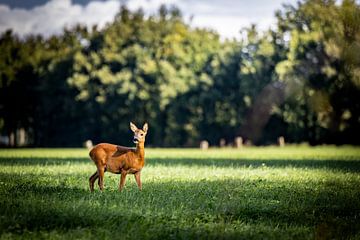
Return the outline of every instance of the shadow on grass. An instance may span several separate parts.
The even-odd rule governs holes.
[[[148,159],[146,164],[149,166],[155,165],[176,166],[205,166],[228,167],[241,167],[250,168],[248,167],[257,168],[265,166],[273,168],[283,168],[288,167],[318,169],[326,169],[353,172],[360,172],[360,160],[339,160],[333,159],[325,160],[327,159],[317,160],[312,159],[296,160],[270,159],[264,160],[225,159],[211,158],[204,159],[187,158],[151,158],[153,159]],[[93,164],[89,158],[14,158],[8,158],[0,157],[0,166],[29,165],[39,165],[43,166],[50,165],[60,165],[84,163],[85,164]]]
[[[247,168],[249,167],[256,168],[263,167],[265,164],[267,167],[280,168],[291,167],[300,168],[304,168],[323,169],[323,168],[335,170],[341,170],[353,172],[360,172],[360,161],[354,160],[315,160],[311,159],[297,160],[269,159],[265,160],[259,160],[225,159],[181,159],[175,158],[171,159],[167,158],[165,159],[152,159],[147,162],[151,164],[157,165],[155,164],[170,166],[174,165],[199,166],[207,166],[230,167],[243,167]]]
[[[33,231],[63,231],[86,228],[95,231],[106,232],[107,237],[121,233],[127,238],[215,238],[232,238],[241,237],[248,238],[258,231],[262,232],[266,236],[271,234],[277,238],[286,236],[290,237],[292,233],[289,226],[299,229],[315,229],[319,226],[326,231],[332,231],[331,236],[335,238],[354,235],[359,232],[360,201],[357,197],[360,192],[356,189],[345,189],[340,186],[333,185],[327,186],[319,184],[315,190],[303,183],[294,183],[290,181],[277,182],[252,180],[224,180],[193,182],[158,182],[144,183],[144,190],[140,193],[134,184],[126,187],[125,191],[120,193],[114,189],[108,189],[103,193],[98,192],[90,193],[86,190],[70,186],[54,185],[47,183],[40,184],[31,178],[25,178],[20,175],[1,173],[0,182],[13,181],[8,185],[0,186],[1,194],[0,198],[1,204],[0,215],[2,220],[0,224],[0,233],[7,232],[22,234],[24,230]],[[226,233],[225,229],[233,229]]]
[[[25,165],[29,166],[34,165],[62,165],[78,163],[91,163],[92,161],[88,158],[62,158],[46,157],[48,158],[42,157],[27,157],[29,158],[23,157],[13,157],[9,158],[5,157],[0,157],[0,166],[4,166]]]

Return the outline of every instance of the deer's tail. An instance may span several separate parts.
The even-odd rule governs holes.
[[[93,152],[94,148],[93,147],[89,153],[89,157],[92,158],[90,159],[94,161],[94,150]]]

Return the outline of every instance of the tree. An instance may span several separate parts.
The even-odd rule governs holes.
[[[360,15],[359,6],[353,1],[345,1],[340,5],[336,5],[334,1],[325,1],[315,0],[297,4],[297,8],[289,7],[282,13],[278,13],[279,29],[290,36],[288,58],[277,65],[277,72],[286,83],[289,99],[282,109],[282,115],[289,124],[295,140],[306,140],[312,143],[329,142],[333,143],[356,142],[359,141],[351,137],[352,133],[359,131],[359,105],[356,97],[359,93],[358,77],[359,59],[354,52],[358,51]]]

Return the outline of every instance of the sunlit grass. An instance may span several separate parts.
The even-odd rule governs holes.
[[[105,191],[101,194],[98,189],[92,195],[88,189],[88,178],[96,169],[88,157],[88,151],[83,149],[36,149],[0,150],[0,232],[2,238],[100,238],[150,238],[154,239],[163,238],[208,238],[212,239],[231,238],[307,239],[322,236],[333,238],[360,238],[360,225],[358,220],[360,216],[360,152],[358,147],[319,147],[315,148],[290,146],[285,148],[269,147],[265,148],[225,149],[212,149],[205,151],[194,149],[146,149],[147,162],[142,174],[143,184],[143,192],[138,192],[133,176],[129,175],[124,192],[118,193],[119,175],[105,173]]]

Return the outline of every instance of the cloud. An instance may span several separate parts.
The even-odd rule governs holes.
[[[153,14],[157,12],[161,4],[174,5],[178,6],[182,11],[186,21],[195,27],[204,27],[214,29],[219,32],[222,38],[240,37],[239,30],[253,23],[257,24],[259,28],[263,30],[275,24],[274,11],[280,8],[283,0],[254,0],[250,1],[240,0],[236,1],[230,0],[126,0],[127,6],[132,10],[136,10],[141,7],[147,15]],[[91,1],[85,6],[73,4],[71,0],[50,0],[46,4],[29,9],[10,8],[4,4],[0,4],[0,33],[10,28],[15,32],[23,36],[29,34],[41,34],[45,36],[61,33],[64,27],[69,27],[73,26],[77,23],[81,23],[87,26],[98,25],[101,29],[107,22],[111,22],[118,11],[121,4],[119,0],[96,1]],[[294,4],[297,0],[287,0],[287,2]]]
[[[64,27],[69,27],[73,26],[77,23],[81,23],[90,26],[96,24],[100,27],[102,27],[108,22],[112,21],[115,15],[118,11],[120,7],[120,1],[93,1],[85,6],[74,4],[72,4],[71,0],[51,0],[45,4],[28,10],[15,8],[16,9],[11,9],[5,5],[0,5],[0,33],[10,28],[15,32],[22,36],[30,34],[41,34],[45,36],[49,36],[53,34],[57,34],[61,33]]]
[[[145,12],[149,14],[153,14],[157,12],[159,8],[162,4],[171,5],[177,5],[177,6],[182,2],[178,0],[128,0],[127,3],[128,8],[132,10],[136,10],[140,8],[142,8]]]
[[[240,0],[236,1],[230,0],[129,0],[128,5],[131,10],[136,10],[141,7],[149,14],[153,14],[157,11],[161,4],[173,4],[180,8],[186,19],[191,20],[190,25],[197,27],[202,27],[214,29],[219,32],[222,38],[240,38],[239,32],[242,28],[250,26],[250,24],[256,24],[260,30],[264,30],[275,25],[275,19],[274,15],[276,10],[280,9],[285,0],[254,0],[250,1]],[[287,0],[285,3],[296,4],[297,0]]]

